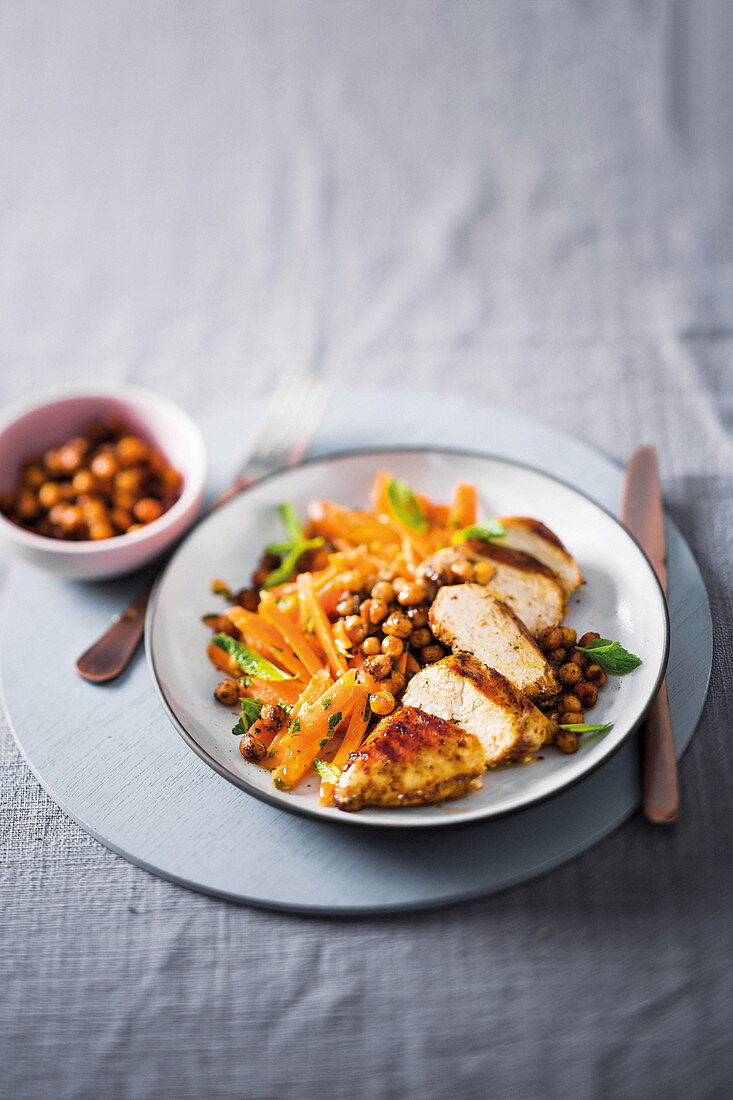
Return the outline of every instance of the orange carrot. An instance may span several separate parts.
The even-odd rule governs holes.
[[[387,502],[387,489],[391,479],[390,475],[387,471],[381,470],[376,473],[373,481],[370,493],[370,504],[373,511],[378,514],[390,514],[390,510]]]
[[[305,610],[306,617],[310,620],[319,643],[327,659],[332,672],[337,677],[346,671],[346,662],[337,650],[329,622],[314,593],[312,579],[309,573],[303,573],[298,576],[297,580],[300,603]]]
[[[321,695],[302,710],[297,720],[295,729],[291,726],[281,761],[273,773],[273,784],[279,788],[292,789],[304,776],[318,752],[333,735],[344,719],[349,717],[352,711],[356,673],[352,670],[346,673],[326,689]]]
[[[366,688],[362,685],[357,685],[352,696],[352,704],[353,708],[350,721],[342,742],[332,761],[333,766],[340,770],[346,762],[350,754],[358,749],[361,744],[371,713],[369,708]],[[321,783],[319,796],[321,805],[330,804],[335,783],[325,780]]]
[[[276,628],[311,675],[315,675],[324,666],[316,655],[302,630],[276,605],[275,601],[263,596],[260,613],[268,622]]]
[[[272,739],[271,751],[268,757],[267,765],[273,769],[281,763],[292,735],[292,729],[295,722],[304,708],[320,696],[331,683],[331,679],[327,669],[321,669],[311,680],[294,705],[290,717],[290,721],[287,728],[279,733],[276,738]]]
[[[207,655],[214,666],[221,671],[233,678],[237,678],[241,677],[242,671],[239,667],[228,655],[228,654],[213,643],[209,643],[206,650]]]
[[[477,492],[474,484],[458,482],[455,488],[448,516],[448,526],[450,530],[461,529],[476,524],[477,520]]]
[[[382,522],[371,512],[352,510],[328,501],[314,501],[309,508],[309,513],[319,533],[328,539],[345,539],[349,542],[357,545],[373,542],[394,542],[394,536],[388,524]]]
[[[248,694],[264,703],[294,705],[296,704],[302,689],[302,683],[296,680],[276,681],[270,681],[259,678],[252,678],[247,689]]]
[[[415,674],[420,671],[420,666],[415,658],[411,652],[407,657],[405,668],[405,671]]]
[[[237,606],[228,609],[226,615],[243,636],[246,643],[261,652],[268,658],[281,665],[296,677],[303,677],[306,671],[291,648],[286,645],[279,633],[258,614]]]

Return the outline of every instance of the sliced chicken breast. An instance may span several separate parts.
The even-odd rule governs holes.
[[[553,571],[557,576],[562,586],[566,599],[583,583],[584,579],[576,562],[556,535],[540,521],[527,516],[500,517],[499,522],[506,528],[507,534],[501,541],[501,545],[528,553]]]
[[[436,716],[413,707],[403,706],[381,720],[358,751],[350,755],[334,789],[333,800],[337,807],[346,811],[357,811],[366,806],[401,806],[422,804],[460,797],[481,786],[478,778],[484,770],[484,749],[476,736]]]
[[[406,705],[416,707],[450,721],[476,737],[481,742],[487,767],[523,759],[537,752],[554,725],[502,674],[486,666],[468,653],[456,653],[426,667],[411,680],[403,697]]]
[[[565,595],[561,582],[552,570],[534,557],[521,551],[505,547],[503,543],[480,540],[468,540],[453,547],[444,548],[429,556],[418,568],[418,576],[442,585],[456,583],[455,577],[451,575],[451,567],[455,562],[468,561],[474,565],[481,562],[489,565],[493,571],[487,584],[519,617],[533,636],[561,623],[565,610]]]
[[[488,589],[474,583],[441,587],[438,592],[429,612],[431,629],[438,639],[453,650],[472,654],[489,667],[497,670],[530,699],[544,701],[554,698],[560,691],[560,684],[555,671],[524,625],[506,604],[496,598]]]
[[[518,616],[532,635],[536,636],[560,623],[564,615],[566,602],[563,587],[554,572],[530,554],[504,546],[503,539],[501,544],[483,541],[473,541],[469,543],[471,551],[478,554],[493,565],[495,572],[489,584],[500,597]]]

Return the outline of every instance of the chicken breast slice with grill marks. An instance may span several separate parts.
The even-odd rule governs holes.
[[[454,547],[445,548],[428,557],[419,567],[418,574],[437,583],[450,583],[450,566],[456,561],[484,562],[491,565],[494,573],[488,585],[519,617],[533,636],[561,623],[565,610],[565,594],[559,579],[552,570],[530,555],[495,542],[480,540],[469,540]]]
[[[452,722],[478,738],[482,745],[487,767],[523,759],[535,753],[543,743],[548,732],[555,732],[555,725],[504,676],[467,653],[456,653],[426,667],[411,680],[403,697],[406,705],[414,706]]]
[[[507,534],[501,541],[501,545],[530,554],[556,574],[567,598],[583,583],[584,579],[577,564],[557,535],[540,521],[526,516],[503,516],[498,521],[505,527]]]
[[[445,720],[414,707],[403,706],[381,720],[358,751],[350,755],[334,789],[333,800],[337,807],[346,811],[357,811],[366,806],[404,806],[424,804],[462,796],[481,786],[478,778],[484,770],[484,749],[477,737]]]
[[[441,587],[429,611],[430,626],[437,638],[453,650],[473,654],[487,666],[500,672],[520,691],[536,701],[548,701],[560,693],[560,684],[555,671],[524,625],[506,604],[499,600],[483,586],[473,583]]]

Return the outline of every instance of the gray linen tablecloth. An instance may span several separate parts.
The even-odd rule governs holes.
[[[492,898],[422,915],[343,921],[277,915],[198,896],[130,866],[85,835],[44,794],[23,762],[3,718],[0,733],[2,788],[0,967],[0,1095],[14,1097],[724,1097],[733,1086],[731,936],[731,617],[733,266],[731,235],[732,8],[706,3],[319,2],[5,2],[0,6],[0,347],[3,402],[55,382],[91,378],[131,380],[171,393],[195,415],[269,390],[283,368],[313,367],[342,382],[390,382],[469,393],[541,416],[624,460],[642,439],[659,447],[666,501],[700,562],[712,601],[717,645],[712,688],[698,733],[681,766],[683,812],[674,829],[654,829],[637,816],[592,851],[544,878]],[[353,417],[379,417],[379,408],[358,408]],[[28,690],[43,690],[41,666]]]

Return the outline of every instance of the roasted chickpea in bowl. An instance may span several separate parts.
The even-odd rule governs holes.
[[[33,564],[75,579],[92,579],[125,574],[146,565],[179,538],[194,519],[200,506],[206,471],[206,456],[202,438],[191,418],[166,398],[131,386],[102,386],[51,393],[33,401],[12,406],[0,417],[0,539],[7,550]]]

